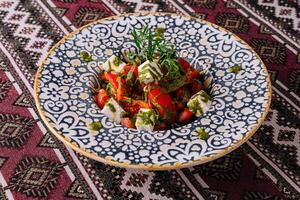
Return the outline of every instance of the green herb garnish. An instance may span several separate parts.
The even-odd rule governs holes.
[[[91,123],[90,122],[89,126],[91,130],[95,131],[99,131],[103,126],[101,122],[100,121],[96,121]]]
[[[242,68],[240,65],[235,65],[237,66],[233,66],[229,68],[229,72],[233,73],[237,73],[236,74],[243,69]]]
[[[206,140],[211,136],[202,128],[197,128],[195,131],[200,139],[205,140]]]
[[[108,106],[111,112],[116,112],[116,109],[113,104],[109,103],[105,104]]]
[[[130,64],[140,64],[140,61],[137,53],[133,52],[128,52],[126,53],[126,57],[127,57]]]
[[[88,62],[89,62],[93,60],[91,55],[86,51],[81,51],[80,53],[80,57],[83,61]]]
[[[145,112],[141,112],[141,110],[137,115],[137,117],[140,117],[143,123],[143,124],[147,125],[151,124],[155,124],[155,120],[157,117],[157,116],[153,110],[150,111]],[[153,116],[154,120],[150,118]]]
[[[126,80],[125,78],[126,83],[130,84],[132,82],[134,75],[134,73],[135,65],[132,65],[127,75],[126,76]]]
[[[132,98],[128,98],[120,100],[122,102],[123,102],[131,104],[132,102]]]
[[[166,76],[171,77],[173,80],[183,75],[182,74],[181,68],[177,60],[176,51],[175,53],[174,45],[164,39],[163,34],[164,36],[165,29],[160,27],[156,28],[156,29],[153,35],[148,27],[144,27],[138,31],[134,29],[130,32],[133,37],[133,40],[137,47],[138,51],[136,55],[144,61],[146,60],[153,61],[153,59],[158,60],[158,65],[165,67],[167,71]],[[130,58],[134,60],[134,57]]]
[[[123,110],[120,114],[121,118],[125,117],[128,113],[124,111]]]
[[[201,106],[199,101],[196,99],[194,99],[190,101],[189,100],[188,104],[187,104],[192,113],[196,114],[198,111],[199,111],[201,115],[203,114],[203,110]]]
[[[204,98],[205,99],[202,99],[206,104],[207,102],[213,100],[211,98],[206,92],[202,91],[200,94],[200,96]]]
[[[113,61],[113,63],[115,66],[119,66],[122,62],[120,58],[116,57]]]
[[[110,94],[111,96],[111,88],[112,88],[110,83],[109,82],[106,86],[106,90],[109,96]]]

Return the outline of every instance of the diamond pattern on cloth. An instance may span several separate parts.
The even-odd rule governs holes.
[[[9,89],[11,85],[11,82],[9,81],[0,80],[0,102],[4,100],[7,95]]]
[[[27,140],[30,135],[33,128],[35,124],[34,120],[29,118],[20,116],[19,115],[5,114],[1,114],[0,112],[0,147],[3,146],[10,148],[19,148],[26,143]]]
[[[28,12],[17,10],[20,0],[7,0],[1,3],[0,1],[0,11],[2,11],[7,12],[6,16],[1,20],[4,23],[10,24],[12,26],[16,27],[16,30],[14,32],[14,36],[18,38],[26,39],[26,44],[24,49],[27,51],[37,53],[45,54],[53,43],[53,41],[39,36],[39,32],[40,32],[42,28],[40,25],[32,24],[28,23],[28,20],[30,15]]]
[[[60,172],[63,168],[63,164],[60,164],[41,157],[26,157],[19,162],[16,167],[13,175],[6,189],[14,190],[25,194],[32,197],[46,197],[56,185]]]
[[[216,23],[221,26],[233,32],[238,33],[247,33],[249,29],[249,22],[247,18],[241,15],[240,15],[233,13],[220,13],[216,18]]]

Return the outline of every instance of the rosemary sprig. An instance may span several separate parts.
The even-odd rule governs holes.
[[[166,75],[173,78],[177,78],[182,76],[182,72],[178,62],[177,63],[177,58],[175,50],[173,45],[164,39],[164,35],[165,29],[160,27],[156,28],[156,29],[153,35],[148,27],[144,27],[138,31],[134,28],[131,32],[132,37],[133,35],[133,40],[136,45],[138,49],[137,54],[132,54],[139,57],[142,61],[148,60],[153,61],[153,59],[157,59],[159,64],[166,67],[167,71]],[[134,59],[136,58],[131,58]]]

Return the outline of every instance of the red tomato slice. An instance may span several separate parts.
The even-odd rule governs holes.
[[[135,128],[135,126],[132,122],[130,118],[121,118],[121,124],[126,127],[129,128]]]
[[[178,89],[177,88],[176,93],[177,97],[181,99],[181,97],[182,99],[185,93],[185,89],[186,88],[182,87]]]
[[[131,68],[131,66],[132,65],[128,64],[123,67],[123,71],[121,72],[123,75],[127,75]]]
[[[137,79],[138,75],[138,65],[135,65],[134,69],[134,73]]]
[[[179,123],[185,123],[189,121],[193,116],[193,113],[187,108],[186,107],[182,113],[180,113],[178,120]]]
[[[192,92],[195,93],[196,93],[202,90],[202,83],[201,85],[200,81],[193,80],[192,85]]]
[[[192,68],[190,64],[184,59],[180,57],[180,58],[177,59],[177,60],[181,67],[184,72],[186,72],[190,70]]]
[[[165,93],[161,93],[160,95],[156,96],[156,100],[158,104],[164,106],[168,106],[172,104],[172,99],[169,94]]]

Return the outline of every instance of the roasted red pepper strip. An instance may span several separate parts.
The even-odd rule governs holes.
[[[118,85],[116,95],[116,100],[119,101],[121,100],[124,95],[125,91],[123,86],[124,86],[122,83],[122,78],[120,77],[118,77],[117,80]]]
[[[131,114],[132,115],[133,115],[137,114],[140,109],[143,108],[149,109],[150,108],[147,102],[145,102],[141,100],[137,100],[127,97],[123,96],[121,100],[120,101],[120,102],[123,106],[124,110],[125,110]]]
[[[125,94],[126,89],[125,86],[125,80],[121,77],[120,77],[116,74],[108,72],[105,73],[105,78],[111,85],[114,92],[114,95],[117,101],[120,101]]]
[[[199,77],[200,73],[190,65],[187,61],[182,58],[178,58],[177,60],[180,65],[182,69],[185,73],[186,78],[187,78],[186,82],[192,81],[191,80]]]
[[[98,106],[102,109],[107,101],[108,101],[109,97],[107,94],[107,93],[104,89],[100,89],[98,93],[95,98],[95,100]]]
[[[134,65],[128,64],[129,65],[125,65],[122,72],[123,75],[127,75],[133,66],[133,73],[135,76],[136,79],[138,76],[138,65]]]
[[[118,87],[118,83],[117,81],[118,75],[110,72],[105,72],[104,75],[106,80],[111,84],[112,88],[116,91]]]

